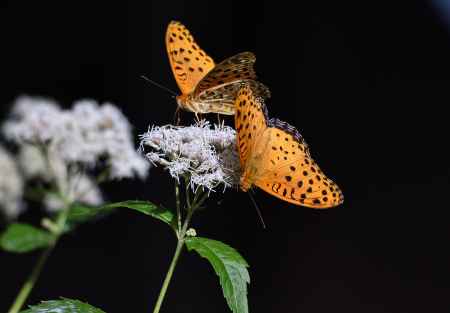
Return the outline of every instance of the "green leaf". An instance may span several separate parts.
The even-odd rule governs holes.
[[[130,201],[119,202],[106,205],[102,207],[103,209],[120,208],[120,207],[127,208],[134,210],[153,217],[162,221],[170,225],[173,225],[175,220],[175,216],[168,208],[160,207],[152,203],[147,201],[129,200]]]
[[[102,217],[110,213],[115,209],[111,208],[106,208],[102,206],[98,207],[89,206],[77,203],[73,204],[69,210],[69,213],[67,218],[67,222],[71,225],[78,224],[97,219],[97,218]]]
[[[106,313],[102,310],[94,307],[86,303],[84,303],[78,300],[75,300],[63,298],[60,300],[56,300],[44,301],[39,304],[35,306],[30,306],[29,310],[21,311],[21,313]]]
[[[8,227],[0,237],[0,247],[5,250],[9,252],[22,253],[29,252],[39,248],[46,247],[51,244],[54,238],[52,234],[48,232],[28,224],[16,223],[12,223]]]
[[[244,258],[233,248],[223,243],[218,241],[200,237],[190,237],[185,240],[188,250],[195,250],[201,256],[207,259],[213,267],[220,280],[224,295],[231,310],[235,313],[248,313],[247,290],[247,284],[251,282],[247,269],[248,265]]]
[[[165,208],[156,206],[156,205],[150,202],[129,200],[129,201],[118,202],[96,207],[87,206],[79,203],[75,204],[70,208],[67,220],[67,227],[66,231],[72,231],[77,225],[88,221],[92,221],[109,214],[119,208],[128,208],[156,218],[174,227],[176,220],[174,214],[169,210]]]

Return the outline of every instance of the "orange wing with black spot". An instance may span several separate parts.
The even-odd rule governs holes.
[[[235,104],[236,110],[235,120],[238,138],[238,149],[240,154],[243,176],[240,182],[250,186],[253,184],[267,192],[283,200],[295,204],[320,209],[333,207],[343,202],[343,195],[339,188],[333,181],[326,177],[311,157],[307,145],[297,130],[292,126],[277,119],[268,120],[264,113],[265,107],[262,101],[254,97],[248,87],[242,87]]]
[[[241,168],[244,168],[247,164],[250,155],[262,134],[267,128],[266,121],[265,106],[261,99],[254,96],[252,88],[247,84],[241,86],[241,87],[237,94],[235,102],[235,125],[237,132],[237,144],[240,158]]]
[[[337,185],[323,173],[315,161],[311,158],[308,147],[300,135],[293,127],[286,123],[278,120],[271,120],[270,123],[267,147],[266,152],[258,165],[265,170],[255,179],[254,184],[265,191],[275,196],[288,202],[313,208],[322,209],[337,206],[343,202],[343,194]]]
[[[213,59],[204,52],[195,41],[193,37],[185,26],[179,22],[173,20],[168,26],[166,33],[166,46],[172,70],[182,94],[188,94],[194,91],[194,90],[198,84],[215,65]]]

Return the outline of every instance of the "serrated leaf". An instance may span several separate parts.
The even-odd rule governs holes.
[[[8,252],[21,253],[29,252],[41,248],[46,247],[50,245],[54,239],[54,236],[50,233],[44,230],[40,229],[28,224],[20,223],[14,223],[9,225],[2,235],[0,237],[0,247]]]
[[[170,210],[166,208],[160,207],[152,203],[147,201],[129,200],[130,201],[119,202],[106,205],[102,207],[107,209],[114,208],[118,208],[122,207],[131,209],[153,217],[162,221],[172,226],[175,220],[175,216]]]
[[[34,306],[30,306],[30,308],[24,311],[19,312],[21,313],[106,313],[102,310],[94,307],[86,303],[82,302],[78,300],[67,299],[63,298],[64,299],[58,300],[44,301],[39,304]]]
[[[218,241],[200,237],[189,237],[185,242],[188,250],[195,250],[201,256],[207,259],[213,267],[220,280],[224,295],[231,310],[235,313],[248,313],[247,290],[247,284],[251,282],[247,269],[248,265],[244,258],[233,248],[223,243]]]

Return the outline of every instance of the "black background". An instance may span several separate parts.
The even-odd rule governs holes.
[[[124,2],[11,2],[0,9],[0,112],[3,117],[18,94],[51,96],[67,107],[76,99],[88,97],[117,104],[134,124],[136,135],[145,131],[149,125],[171,123],[176,105],[167,93],[144,82],[139,76],[143,73],[177,91],[167,58],[164,41],[165,28],[171,19],[180,20],[190,29],[202,47],[217,61],[242,51],[253,51],[258,57],[256,66],[260,79],[270,87],[273,97],[268,103],[270,114],[297,126],[309,144],[313,155],[324,171],[340,185],[345,195],[345,203],[336,209],[320,211],[289,205],[260,191],[255,195],[269,228],[263,230],[248,196],[232,190],[209,199],[209,209],[195,216],[194,225],[200,235],[223,241],[238,249],[250,264],[249,307],[254,312],[448,312],[450,284],[449,184],[447,107],[450,102],[450,37],[443,18],[429,1],[313,1],[246,1],[159,1],[128,4]],[[28,303],[61,296],[84,300],[109,312],[150,312],[156,298],[175,245],[175,238],[165,225],[132,212],[123,211],[96,224],[87,225],[63,239],[50,259]],[[183,253],[161,311],[166,312],[229,312],[212,268],[195,254]],[[157,168],[145,183],[130,181],[106,185],[104,193],[108,200],[146,199],[173,207],[172,180]],[[0,311],[6,311],[38,255],[19,256],[0,253]],[[38,216],[36,207],[24,219]],[[183,119],[188,122],[193,116],[185,112]]]

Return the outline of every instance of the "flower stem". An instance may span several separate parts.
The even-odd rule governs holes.
[[[21,309],[23,305],[28,297],[36,282],[40,274],[47,259],[51,253],[56,243],[56,239],[54,243],[53,243],[44,250],[40,256],[31,273],[28,278],[23,285],[18,294],[13,304],[7,313],[18,313]]]
[[[47,228],[54,236],[52,241],[46,249],[42,253],[33,268],[31,273],[21,288],[16,298],[8,312],[9,313],[18,313],[21,309],[28,297],[40,275],[45,264],[52,251],[60,238],[64,233],[69,212],[72,202],[68,197],[67,186],[67,181],[60,180],[53,166],[50,158],[48,146],[39,146],[46,160],[49,171],[55,180],[55,186],[64,204],[64,209],[60,211],[56,218],[52,224],[53,229],[51,228]]]
[[[202,197],[199,201],[194,200],[193,203],[188,205],[187,209],[187,213],[184,221],[182,226],[179,230],[177,234],[177,240],[178,238],[176,249],[168,270],[158,297],[157,301],[153,310],[153,313],[159,313],[162,304],[172,277],[173,273],[178,261],[181,252],[185,242],[185,238],[188,227],[193,214],[198,207],[203,203],[206,197]],[[176,195],[177,207],[179,207],[180,202],[179,191],[178,187],[176,187]],[[196,200],[200,194],[196,194],[195,198]]]
[[[179,240],[173,257],[170,266],[163,283],[161,290],[154,308],[153,313],[157,313],[159,312],[166,293],[176,265],[178,260],[179,256],[184,244],[184,240]]]
[[[47,248],[42,252],[31,273],[25,282],[22,286],[16,298],[8,312],[9,313],[18,313],[21,309],[28,297],[40,275],[45,264],[47,260],[58,241],[60,237],[63,233],[69,210],[69,205],[67,208],[60,212],[58,216],[56,221],[57,229],[54,233],[54,238]]]
[[[181,231],[181,221],[182,217],[181,214],[179,189],[179,184],[176,180],[175,183],[175,189],[176,201],[177,219],[177,235],[178,237]]]

